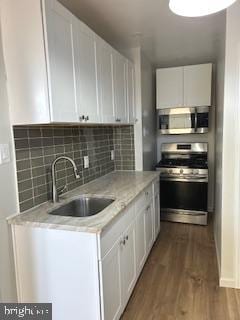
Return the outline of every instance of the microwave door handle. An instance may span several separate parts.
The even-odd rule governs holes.
[[[197,133],[197,107],[195,107],[195,133]]]

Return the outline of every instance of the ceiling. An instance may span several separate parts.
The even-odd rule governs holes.
[[[218,48],[218,43],[223,35],[223,29],[225,29],[225,12],[223,12],[209,16],[200,18],[185,18],[174,15],[168,8],[168,0],[67,0],[59,0],[69,9],[98,34],[116,48],[122,50],[140,45],[143,51],[153,64],[157,66],[173,66],[185,64],[190,64],[215,61]]]

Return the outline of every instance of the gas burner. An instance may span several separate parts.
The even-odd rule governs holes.
[[[183,150],[182,147],[180,152],[176,147],[174,151],[173,147],[172,147],[168,150],[165,145],[165,149],[162,153],[162,160],[157,164],[156,168],[180,168],[201,169],[208,169],[208,158],[207,151],[203,150],[197,150],[199,149],[193,150],[189,149]],[[189,145],[193,148],[195,147],[195,144],[193,144]]]

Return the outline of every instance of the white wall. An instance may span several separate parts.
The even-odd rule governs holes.
[[[154,86],[153,69],[151,64],[142,52],[140,47],[136,47],[128,50],[122,50],[122,53],[128,57],[134,64],[135,70],[135,90],[136,112],[137,121],[134,127],[135,141],[135,163],[137,171],[148,170],[152,170],[156,163],[156,119],[155,117]]]
[[[9,118],[5,72],[3,58],[1,36],[0,39],[0,108],[1,112],[0,117],[0,144],[9,144],[11,148],[11,162],[8,164],[0,165],[0,301],[10,302],[12,301],[16,301],[16,291],[14,273],[12,254],[11,242],[9,228],[6,222],[6,217],[15,213],[18,211],[17,206],[17,196],[15,180],[15,170],[13,156],[12,134],[9,119]]]
[[[141,55],[141,83],[142,105],[142,113],[143,147],[143,170],[153,170],[156,164],[156,119],[155,98],[154,100],[155,93],[154,86],[155,78],[153,72],[153,68],[151,64],[142,52]]]
[[[219,271],[221,270],[221,249],[222,241],[221,237],[222,221],[222,161],[223,139],[223,124],[224,102],[224,88],[225,66],[225,48],[226,26],[225,22],[222,27],[222,34],[220,40],[218,44],[218,54],[216,66],[216,119],[215,136],[216,134],[215,143],[215,200],[214,223],[214,235],[217,254],[218,263]]]
[[[240,251],[239,229],[240,219],[239,217],[240,213],[239,201],[240,187],[240,126],[240,80],[239,82],[240,72],[240,2],[238,1],[227,10],[226,48],[225,79],[224,104],[223,125],[223,141],[222,184],[222,202],[221,237],[222,241],[221,246],[221,275],[220,283],[222,286],[239,287],[240,259],[239,255]]]
[[[141,68],[141,49],[139,46],[138,48],[134,48],[130,50],[129,50],[128,54],[129,58],[133,61],[135,69],[135,93],[136,113],[136,117],[137,121],[134,126],[135,158],[135,166],[137,171],[142,171],[143,169],[143,136],[142,115],[142,104],[141,83],[141,79],[142,75]]]

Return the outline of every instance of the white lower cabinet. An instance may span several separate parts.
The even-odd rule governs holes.
[[[136,217],[136,261],[137,273],[139,273],[143,267],[145,262],[146,256],[146,249],[145,230],[145,210],[143,210],[139,212]]]
[[[82,319],[93,320],[119,320],[125,308],[156,237],[157,230],[159,230],[159,193],[154,186],[160,184],[156,179],[120,214],[100,234],[32,227],[26,226],[12,225],[14,253],[17,280],[18,302],[24,302],[40,303],[49,302],[53,304],[53,320],[63,320],[67,319],[76,320]]]
[[[119,318],[122,312],[121,307],[122,306],[121,299],[121,243],[118,241],[108,253],[100,263],[101,285],[102,319],[109,320],[114,320]]]
[[[136,254],[135,249],[136,251],[135,238],[135,223],[132,223],[130,227],[128,228],[124,234],[121,247],[121,272],[122,278],[121,276],[122,284],[122,302],[123,306],[126,305],[129,298],[131,294],[135,284],[136,274]]]
[[[100,280],[102,291],[102,319],[107,320],[118,319],[124,310],[133,290],[138,277],[155,240],[155,231],[159,226],[155,227],[155,223],[158,209],[155,204],[154,189],[154,183],[144,190],[131,207],[124,212],[123,216],[102,235],[100,239],[100,251],[104,256],[100,262]],[[120,235],[113,248],[110,239],[116,239],[116,235]],[[106,247],[108,242],[109,247],[109,251],[106,255],[107,250]],[[115,292],[115,298],[113,296]]]
[[[160,231],[160,197],[159,192],[155,194],[154,199],[154,220],[155,218],[154,225],[154,235],[155,241]]]
[[[152,203],[150,204],[149,204],[145,210],[144,219],[145,230],[145,234],[146,240],[145,238],[146,244],[146,252],[148,253],[150,250],[154,239],[153,238],[153,207]]]
[[[127,302],[131,294],[134,287],[136,276],[135,239],[135,224],[133,223],[124,233],[106,255],[100,262],[102,301],[102,319],[109,320],[118,319],[122,312],[122,308]]]

